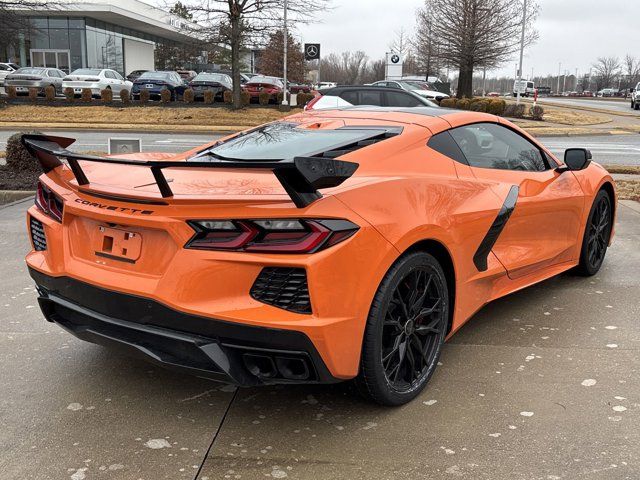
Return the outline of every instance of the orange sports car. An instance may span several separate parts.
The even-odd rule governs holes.
[[[611,176],[583,149],[568,149],[562,161],[512,123],[492,115],[427,107],[407,109],[357,107],[298,114],[231,136],[179,155],[152,153],[99,157],[69,152],[73,139],[25,134],[22,144],[38,159],[44,171],[26,221],[33,248],[26,258],[44,316],[83,340],[124,349],[165,366],[243,386],[278,383],[325,383],[354,379],[364,394],[380,404],[400,405],[418,396],[436,367],[443,343],[487,302],[571,269],[592,276],[601,266],[613,235],[617,193]]]

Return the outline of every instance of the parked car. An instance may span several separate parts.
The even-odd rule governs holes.
[[[617,89],[609,88],[604,88],[597,92],[597,97],[610,97],[615,95],[617,91],[615,90]]]
[[[485,95],[488,97],[500,97],[500,93],[498,92],[490,92]]]
[[[636,110],[640,109],[640,82],[632,89],[631,96],[631,108]]]
[[[92,96],[99,98],[103,89],[110,89],[113,93],[113,95],[119,97],[122,89],[132,90],[132,82],[125,79],[117,71],[109,69],[94,69],[84,68],[75,70],[63,78],[62,86],[63,90],[67,88],[72,88],[75,95],[81,95],[83,89],[87,88],[91,90]]]
[[[249,74],[241,72],[240,75],[240,79],[241,85],[244,85],[253,77],[257,75],[253,74]],[[228,75],[232,80],[233,78],[232,71],[230,70],[214,70],[208,73],[218,73]]]
[[[0,63],[0,86],[3,86],[4,84],[5,77],[9,74],[19,69],[20,68],[17,64],[13,63]]]
[[[28,94],[29,88],[36,88],[39,95],[44,95],[45,87],[54,86],[57,95],[62,93],[62,83],[63,79],[66,75],[63,71],[55,68],[33,67],[24,67],[8,74],[5,78],[4,82],[5,88],[9,86],[15,87],[18,95],[24,95]]]
[[[133,82],[143,74],[149,70],[133,70],[133,71],[129,73],[126,77],[129,81]]]
[[[412,92],[425,98],[432,100],[441,101],[442,99],[449,98],[449,95],[438,91],[431,85],[425,82],[409,81],[384,81],[373,82],[372,86],[375,86],[400,89]]]
[[[594,93],[588,90],[584,90],[582,93],[582,96],[585,97],[593,97],[594,95]]]
[[[266,93],[270,94],[270,100],[277,101],[277,95],[283,92],[284,86],[280,79],[275,77],[259,76],[255,76],[243,86],[244,90],[250,95],[251,99],[258,99],[261,93]]]
[[[437,104],[412,92],[384,87],[368,86],[341,86],[319,91],[317,96],[313,99],[305,106],[305,110],[316,110],[354,106],[361,105],[395,107],[407,108],[416,107],[438,107]]]
[[[288,82],[288,89],[291,94],[305,93],[309,93],[311,92],[311,88],[310,86],[306,84],[302,84],[294,82]]]
[[[222,100],[225,91],[229,91],[232,90],[232,78],[225,74],[203,72],[199,74],[189,82],[189,86],[194,92],[195,99],[203,98],[206,91],[211,91],[214,93],[216,100]]]
[[[134,99],[138,99],[142,89],[147,90],[150,94],[151,98],[155,99],[159,98],[163,90],[169,90],[171,94],[171,101],[181,98],[188,85],[180,76],[176,71],[147,71],[134,81],[131,92]]]
[[[324,89],[333,88],[337,86],[337,83],[333,82],[321,82],[315,85],[315,90],[320,90]]]
[[[197,72],[196,72],[192,70],[177,70],[176,72],[179,74],[182,79],[188,82],[190,81],[197,76]]]

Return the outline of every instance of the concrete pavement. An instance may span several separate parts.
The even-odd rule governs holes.
[[[537,138],[541,143],[552,151],[558,158],[562,159],[564,155],[564,150],[571,147],[578,148],[587,148],[591,150],[595,161],[604,164],[629,165],[640,165],[640,134],[629,134],[627,135],[594,136],[586,137],[577,136],[573,137],[541,137]]]
[[[36,303],[36,295],[22,260],[28,248],[23,215],[31,200],[0,210],[0,369],[2,373],[0,395],[0,477],[10,479],[116,479],[120,480],[195,479],[199,480],[284,478],[299,479],[438,479],[461,478],[501,480],[574,479],[636,479],[640,464],[640,326],[637,321],[640,314],[640,210],[637,203],[620,206],[616,240],[600,273],[591,279],[562,275],[486,306],[445,345],[441,364],[425,392],[411,404],[397,409],[378,408],[355,398],[349,385],[254,388],[239,390],[166,371],[77,339],[43,320]]]
[[[637,111],[630,108],[630,100],[596,99],[568,97],[540,97],[539,102],[543,104],[547,103],[554,104],[565,105],[569,107],[574,106],[606,110],[615,113],[625,113],[634,115],[640,118],[640,111]]]

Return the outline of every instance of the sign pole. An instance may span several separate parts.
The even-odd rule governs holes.
[[[288,0],[284,0],[284,37],[283,41],[284,49],[283,53],[284,59],[283,73],[284,85],[283,98],[282,105],[288,105],[288,91],[287,68],[288,30],[287,21]]]

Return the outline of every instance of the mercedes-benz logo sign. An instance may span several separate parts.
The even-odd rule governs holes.
[[[318,49],[316,45],[309,45],[306,50],[306,53],[308,57],[316,57],[318,54]]]
[[[391,62],[395,64],[396,64],[400,61],[400,57],[397,55],[395,54],[391,56]]]

